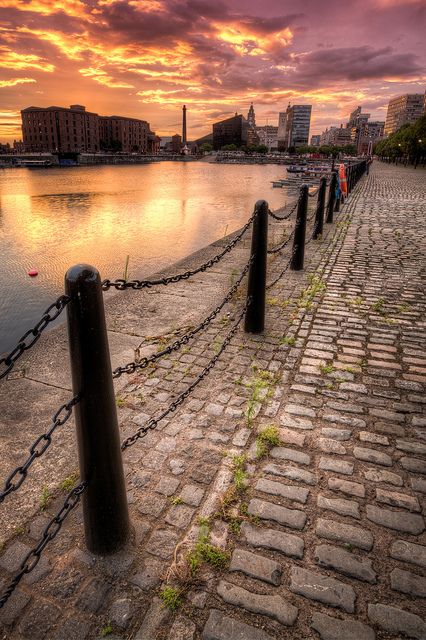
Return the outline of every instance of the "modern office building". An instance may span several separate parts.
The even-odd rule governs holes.
[[[317,134],[319,135],[312,135],[311,138],[310,145],[313,146],[320,146],[320,141],[321,135]]]
[[[246,118],[242,115],[236,114],[232,117],[213,124],[213,148],[216,150],[220,150],[223,146],[233,144],[238,148],[242,146],[246,146],[260,143],[255,129],[250,126]]]
[[[285,113],[279,113],[278,138],[278,149],[283,150],[308,144],[312,105],[291,105],[289,104]]]
[[[399,96],[389,101],[384,131],[385,137],[395,132],[405,124],[408,123],[410,124],[414,122],[422,116],[425,110],[425,94],[404,94],[406,95]]]
[[[158,144],[146,121],[122,116],[100,116],[96,113],[86,111],[85,107],[81,105],[72,105],[68,108],[54,106],[43,108],[32,106],[21,111],[23,139],[24,147],[27,152],[80,153],[93,153],[103,150],[146,153],[150,152],[150,148],[157,148]]]

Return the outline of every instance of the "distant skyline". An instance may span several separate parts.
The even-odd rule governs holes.
[[[388,100],[403,93],[424,93],[426,81],[424,35],[426,28],[426,9],[423,0],[366,0],[350,3],[334,0],[262,0],[149,0],[0,0],[0,142],[21,138],[20,109],[30,106],[84,104],[88,110],[107,115],[116,114],[145,119],[159,135],[171,135],[181,130],[181,108],[184,103],[188,108],[188,138],[193,139],[210,132],[212,122],[228,117],[237,111],[246,115],[251,101],[255,105],[257,125],[277,124],[278,112],[286,109],[288,103],[313,105],[310,135],[320,133],[328,126],[345,122],[350,112],[359,105],[375,119],[385,120]]]

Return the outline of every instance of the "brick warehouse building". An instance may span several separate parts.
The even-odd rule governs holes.
[[[147,121],[120,116],[100,116],[96,113],[88,112],[83,105],[71,105],[70,108],[52,106],[45,108],[31,106],[21,111],[23,139],[25,150],[29,152],[86,153],[93,153],[103,150],[146,153],[155,151],[157,145],[151,144],[155,137]]]

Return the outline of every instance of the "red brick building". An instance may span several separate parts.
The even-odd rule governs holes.
[[[143,120],[118,116],[99,116],[98,114],[86,111],[85,107],[80,105],[71,105],[70,109],[61,107],[52,106],[47,108],[29,107],[21,111],[23,139],[26,152],[93,153],[103,150],[114,151],[146,153],[157,146],[149,143],[150,128],[149,123]]]

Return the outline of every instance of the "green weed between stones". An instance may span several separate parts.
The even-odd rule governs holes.
[[[334,371],[334,367],[332,364],[328,364],[326,365],[320,365],[320,369],[321,373],[326,374],[324,375],[332,373]]]
[[[183,504],[183,499],[179,496],[175,496],[170,498],[171,504],[175,506],[176,505]]]
[[[170,586],[166,586],[161,590],[159,595],[163,602],[163,606],[168,608],[172,611],[175,611],[181,607],[183,603],[182,594],[182,590]]]
[[[267,455],[271,448],[275,446],[279,446],[281,442],[278,429],[275,425],[271,425],[267,427],[260,431],[256,439],[256,457],[260,459]]]
[[[326,285],[318,276],[314,275],[310,275],[308,278],[310,284],[306,289],[302,290],[297,302],[297,305],[299,308],[310,309],[312,305],[313,300],[318,293],[325,291]]]
[[[42,494],[40,500],[40,508],[43,512],[46,509],[52,498],[53,497],[47,485],[44,485],[42,492]]]
[[[385,302],[386,301],[382,298],[379,298],[375,303],[371,305],[371,310],[375,312],[381,314],[379,315],[384,315],[384,311],[383,309]]]
[[[105,637],[113,633],[113,629],[110,623],[101,630],[101,637]]]
[[[241,454],[239,455],[234,455],[232,459],[233,471],[233,478],[235,487],[239,492],[245,490],[247,478],[247,474],[245,470],[246,462],[246,454]]]
[[[224,568],[229,564],[230,554],[226,551],[212,545],[210,541],[211,534],[209,521],[204,521],[200,526],[200,528],[197,542],[194,548],[187,556],[187,561],[192,575],[196,574],[202,564],[205,563],[217,569]]]
[[[275,385],[277,383],[277,379],[275,375],[269,371],[260,369],[254,364],[252,365],[253,377],[245,386],[251,391],[246,410],[246,414],[248,426],[251,427],[255,416],[258,405],[266,397],[272,393],[270,387]]]
[[[296,342],[296,340],[294,336],[283,336],[283,337],[279,339],[279,345],[285,345],[294,346]]]
[[[65,491],[69,493],[75,486],[79,477],[79,473],[78,471],[74,471],[73,473],[62,481],[59,486],[60,490]]]

